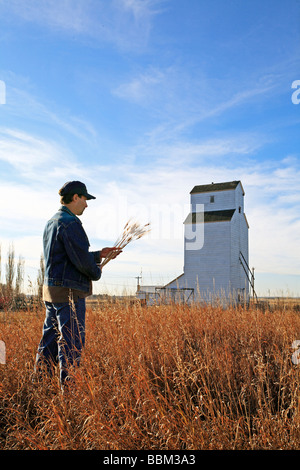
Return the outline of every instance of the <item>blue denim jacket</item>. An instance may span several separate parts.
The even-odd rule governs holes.
[[[45,265],[45,271],[44,284],[50,286],[60,286],[83,291],[88,293],[91,280],[99,280],[101,276],[101,268],[96,264],[101,262],[100,251],[93,252],[89,252],[89,240],[78,217],[71,212],[67,207],[62,206],[56,214],[47,222],[43,236],[43,242]]]

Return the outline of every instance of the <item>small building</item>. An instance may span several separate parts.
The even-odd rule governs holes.
[[[217,183],[195,186],[190,193],[191,210],[184,222],[184,262],[183,273],[166,285],[158,287],[152,286],[152,299],[154,294],[157,301],[168,300],[187,302],[220,302],[224,305],[231,303],[244,303],[249,301],[249,282],[253,287],[248,261],[248,235],[249,227],[244,211],[244,190],[241,181],[230,181],[232,182]],[[137,295],[142,299],[143,293],[142,285]]]

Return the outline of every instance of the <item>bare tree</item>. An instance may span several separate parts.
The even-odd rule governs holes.
[[[6,269],[6,286],[8,293],[12,294],[13,288],[13,283],[15,275],[15,253],[13,244],[12,243],[9,247],[7,258]]]
[[[41,302],[42,296],[43,287],[45,271],[44,259],[43,254],[41,254],[40,259],[40,267],[38,271],[37,281],[38,289],[38,298]]]
[[[18,296],[21,292],[24,279],[24,260],[20,255],[19,258],[17,266],[17,272],[15,284],[15,295]]]

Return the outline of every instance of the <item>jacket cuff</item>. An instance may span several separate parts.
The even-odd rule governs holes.
[[[94,253],[94,258],[96,263],[99,264],[100,264],[102,259],[101,256],[101,251],[97,251],[95,252]]]

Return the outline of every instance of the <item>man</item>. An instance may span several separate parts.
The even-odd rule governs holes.
[[[53,366],[58,363],[60,368],[60,381],[63,388],[68,378],[69,367],[79,364],[82,349],[85,343],[85,315],[86,311],[85,298],[92,294],[92,281],[100,280],[101,274],[100,262],[102,258],[106,257],[110,252],[116,250],[115,257],[121,252],[113,248],[106,247],[99,251],[89,252],[89,241],[79,218],[87,207],[87,200],[96,199],[87,192],[86,186],[81,181],[72,181],[66,183],[59,191],[62,206],[56,214],[47,222],[43,236],[43,246],[45,265],[45,273],[43,291],[43,298],[46,308],[46,313],[41,340],[38,349],[36,361],[36,372],[46,365],[47,373],[52,373]]]

